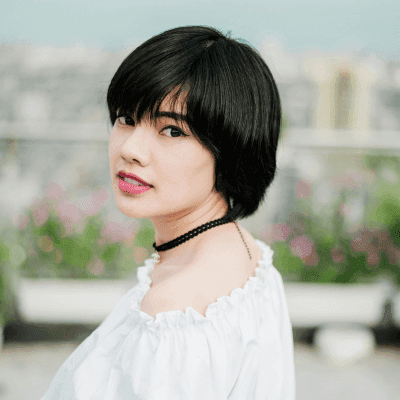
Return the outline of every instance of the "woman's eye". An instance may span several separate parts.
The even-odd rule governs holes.
[[[167,136],[172,135],[169,137],[173,137],[188,136],[182,130],[178,128],[173,126],[170,126],[163,129],[164,132],[167,132]]]
[[[128,116],[120,116],[116,118],[118,119],[117,120],[119,125],[129,125],[133,126],[134,124],[134,122],[132,118]]]

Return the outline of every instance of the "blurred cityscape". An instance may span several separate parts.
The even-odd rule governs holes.
[[[298,399],[396,399],[400,390],[398,379],[400,368],[400,180],[400,62],[383,61],[371,53],[287,53],[277,42],[266,42],[259,51],[271,69],[279,87],[284,115],[284,123],[278,157],[278,174],[260,211],[241,223],[255,236],[273,246],[276,266],[283,275],[294,332]],[[59,366],[73,350],[102,320],[125,291],[136,284],[134,268],[151,255],[151,228],[146,221],[133,221],[121,214],[112,199],[108,154],[109,125],[106,98],[108,84],[121,62],[133,49],[108,53],[82,47],[58,48],[0,44],[0,258],[0,326],[4,328],[4,344],[0,359],[0,398],[18,400],[43,395]],[[79,248],[94,251],[74,264],[56,244],[51,227],[59,223],[62,238],[72,235],[87,235],[89,245]],[[74,289],[74,299],[67,298],[70,289],[59,286],[62,278],[77,278]],[[100,294],[90,285],[90,278],[103,280]]]
[[[2,166],[1,179],[2,184],[1,212],[4,217],[17,216],[53,179],[67,190],[83,188],[91,190],[99,185],[107,187],[109,179],[107,142],[110,129],[106,105],[106,92],[110,79],[122,60],[132,49],[117,53],[108,53],[82,47],[58,48],[21,45],[8,46],[3,43],[0,47],[0,76],[2,90],[0,94],[0,129]],[[345,164],[340,154],[324,154],[323,163],[318,169],[321,173],[328,167],[341,172],[353,167],[361,167],[360,149],[381,147],[397,150],[398,137],[397,133],[400,129],[400,62],[383,62],[372,54],[288,54],[278,43],[268,42],[259,50],[271,68],[279,87],[284,113],[284,129],[281,149],[305,147],[341,147],[346,155]],[[294,163],[302,175],[306,170],[307,178],[315,178],[309,168],[322,152],[318,151],[297,159]],[[17,187],[10,187],[10,183],[17,175],[24,185],[24,196],[19,196]],[[352,148],[352,161],[347,156],[346,147]],[[268,217],[272,218],[276,210],[269,208]],[[284,215],[287,210],[279,209]]]

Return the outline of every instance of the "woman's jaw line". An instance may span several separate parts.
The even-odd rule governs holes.
[[[157,246],[168,242],[210,221],[221,218],[227,213],[227,206],[225,200],[222,198],[216,201],[213,199],[205,202],[202,207],[198,207],[194,209],[189,209],[173,214],[174,215],[149,217],[155,228],[155,237]]]

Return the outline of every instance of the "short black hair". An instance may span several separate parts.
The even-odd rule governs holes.
[[[124,115],[133,115],[137,122],[146,114],[152,118],[158,114],[160,105],[167,95],[171,95],[173,107],[177,104],[179,95],[185,94],[186,116],[189,127],[196,138],[211,151],[215,159],[215,189],[225,197],[228,207],[225,217],[232,220],[246,218],[255,213],[263,201],[267,190],[276,175],[276,156],[281,123],[281,105],[278,90],[270,70],[258,52],[245,42],[230,38],[214,28],[202,26],[184,26],[165,31],[144,42],[126,57],[116,72],[108,88],[107,99],[110,121],[114,125],[118,110]]]

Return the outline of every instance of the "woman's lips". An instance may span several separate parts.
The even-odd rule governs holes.
[[[142,184],[147,186],[151,186],[151,185],[142,179],[138,176],[133,174],[127,173],[125,171],[121,170],[118,172],[118,176],[122,177],[123,179],[124,177],[129,178],[135,180]]]
[[[125,181],[120,177],[119,178],[119,188],[124,192],[130,193],[133,194],[140,194],[145,192],[151,189],[152,188],[151,186],[147,186],[135,185]]]

